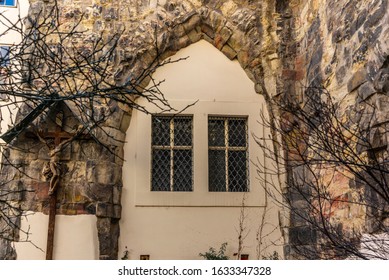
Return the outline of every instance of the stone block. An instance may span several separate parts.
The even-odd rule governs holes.
[[[15,260],[17,256],[16,251],[16,250],[13,245],[13,242],[4,238],[0,238],[0,259],[3,260]]]
[[[223,54],[227,56],[230,60],[234,60],[237,56],[237,53],[232,48],[227,45],[226,46],[225,44],[221,50]]]
[[[372,84],[369,82],[365,82],[359,87],[357,92],[358,94],[358,98],[360,101],[364,101],[377,92],[374,88]]]
[[[364,39],[357,50],[355,51],[354,52],[352,56],[354,65],[355,64],[358,63],[365,62],[368,50],[369,50],[369,44],[368,40]]]
[[[31,183],[31,187],[34,192],[35,196],[35,200],[40,201],[47,201],[48,199],[49,182],[46,182],[34,181]]]
[[[96,119],[105,119],[104,126],[108,127],[112,127],[118,129],[119,129],[121,124],[121,120],[123,119],[123,115],[127,113],[125,112],[124,112],[117,107],[115,108],[104,108],[100,109],[100,116],[96,117]],[[149,53],[147,53],[142,56],[142,61],[146,62],[152,60],[153,58],[149,56]]]
[[[103,11],[103,17],[105,21],[109,21],[113,20],[118,19],[118,10],[115,8],[112,7],[108,8],[104,8]]]
[[[87,165],[85,161],[72,161],[65,163],[62,165],[66,168],[63,168],[62,180],[63,180],[70,183],[68,184],[78,184],[82,183],[86,181],[86,165]]]
[[[203,21],[206,22],[207,22],[215,32],[218,32],[225,24],[227,20],[218,12],[215,11],[211,11],[208,18]]]
[[[85,207],[86,211],[90,214],[91,214],[95,215],[96,213],[96,208],[97,208],[95,204],[93,203],[89,203],[91,204],[87,204]]]
[[[104,218],[109,217],[113,217],[113,206],[112,204],[104,203],[100,203],[100,202],[96,204],[96,216],[98,217],[102,217]]]
[[[294,227],[289,229],[289,233],[290,242],[295,245],[307,245],[314,244],[316,241],[316,232],[312,229],[306,226],[304,227]]]
[[[213,38],[210,37],[204,33],[202,33],[202,39],[203,39],[209,43],[213,45],[214,43],[214,42]]]
[[[100,161],[106,161],[113,162],[115,157],[115,156],[112,152],[107,150],[107,148],[100,144],[93,141],[86,141],[88,142],[82,142],[81,144],[81,148],[80,155],[79,157],[81,161],[89,161],[93,160]]]
[[[178,39],[179,40],[174,41],[173,48],[173,49],[178,51],[179,50],[188,46],[192,43],[191,42],[190,38],[186,35],[185,35]]]
[[[50,160],[49,152],[49,148],[46,146],[41,146],[43,147],[39,150],[38,154],[38,158],[44,160],[48,161],[49,160]]]
[[[9,182],[6,184],[6,188],[4,188],[4,184],[0,190],[0,202],[4,201],[11,202],[17,202],[23,200],[24,194],[23,186],[23,182],[19,180],[16,180]],[[2,205],[1,203],[0,206]]]
[[[112,202],[115,204],[119,204],[121,203],[121,199],[122,187],[121,185],[115,185],[113,188]]]
[[[112,185],[120,183],[121,179],[122,178],[119,178],[121,174],[121,167],[111,162],[106,162],[102,161],[104,162],[88,162],[86,167],[87,171],[87,176],[88,182],[93,183],[105,185]]]
[[[323,52],[323,46],[321,45],[317,46],[314,46],[315,49],[310,59],[310,67],[314,68],[318,67],[322,64]]]
[[[86,171],[86,178],[88,183],[93,183],[94,181],[94,176],[93,178],[95,171],[95,161],[93,160],[89,160],[88,162],[87,160]]]
[[[232,35],[232,30],[226,27],[224,27],[218,32],[217,33],[215,37],[215,47],[219,49],[220,50],[226,43],[230,38]]]
[[[195,43],[199,41],[200,39],[201,41],[202,36],[201,32],[200,32],[196,29],[194,29],[187,34],[187,35],[191,42],[191,43]]]
[[[295,211],[291,211],[290,218],[290,222],[289,226],[296,227],[306,226],[307,224],[308,213],[303,211],[299,211],[298,213]]]
[[[360,86],[367,81],[366,70],[365,68],[362,68],[353,74],[353,75],[349,80],[347,86],[348,93],[349,92],[351,92],[358,88]]]
[[[173,29],[173,33],[176,38],[180,38],[185,35],[187,34],[187,32],[182,25],[178,25]]]
[[[389,68],[382,68],[384,69],[380,69],[376,75],[375,79],[374,80],[374,88],[378,91],[384,93],[389,93]]]
[[[186,20],[182,25],[186,32],[187,33],[189,33],[199,25],[201,20],[200,16],[197,14],[192,14],[191,16],[186,19]]]
[[[122,206],[120,205],[113,205],[112,219],[113,218],[118,219],[122,218],[121,217]]]
[[[375,105],[375,110],[377,110],[379,112],[384,112],[382,113],[389,112],[389,97],[381,94],[376,96]]]
[[[295,80],[296,78],[296,71],[291,69],[283,69],[282,72],[282,78],[288,80]]]
[[[386,12],[387,14],[387,6],[388,2],[387,0],[384,0],[380,1],[380,6],[372,13],[370,12],[367,16],[366,22],[365,22],[364,26],[365,30],[368,30],[369,28],[374,26],[384,19],[385,15]]]
[[[206,24],[202,24],[201,27],[201,31],[207,36],[213,40],[215,37],[215,33],[213,29],[208,25]]]
[[[249,58],[250,60],[249,53],[246,51],[241,51],[237,53],[239,54],[238,55],[237,57],[240,64],[243,69],[246,69],[249,63]]]
[[[120,128],[119,128],[121,132],[126,133],[127,130],[130,124],[132,115],[131,113],[124,113],[122,116],[120,123]]]
[[[224,15],[229,16],[230,16],[235,13],[238,8],[237,4],[230,0],[228,1],[224,1],[225,3],[221,6],[221,10]]]
[[[106,256],[106,259],[109,259],[109,256],[112,249],[111,250],[112,244],[112,238],[116,238],[111,235],[111,220],[110,218],[98,217],[97,222],[98,235],[99,243],[99,250],[100,258],[102,258],[102,256]]]
[[[227,42],[228,45],[237,52],[241,50],[246,44],[246,42],[244,34],[242,32],[238,31],[239,32],[233,32],[231,36]]]

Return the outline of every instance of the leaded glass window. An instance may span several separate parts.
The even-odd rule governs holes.
[[[209,191],[214,192],[248,192],[248,146],[247,123],[247,117],[230,117],[210,116],[208,119],[208,147],[209,185]]]
[[[192,142],[193,134],[193,120],[192,116],[178,116],[154,115],[152,118],[152,154],[151,191],[193,191],[193,180],[193,146]]]

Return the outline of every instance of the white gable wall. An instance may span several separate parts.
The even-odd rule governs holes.
[[[224,242],[228,242],[227,253],[231,259],[238,249],[238,232],[243,193],[216,193],[208,192],[208,152],[207,125],[208,115],[237,116],[248,116],[249,142],[249,156],[252,161],[257,159],[263,164],[264,158],[260,150],[254,143],[251,132],[258,136],[263,135],[263,127],[257,123],[260,119],[260,112],[264,107],[264,98],[255,93],[253,84],[248,78],[237,61],[231,61],[210,44],[202,40],[178,52],[172,59],[189,56],[187,60],[167,65],[158,70],[153,77],[157,80],[166,80],[160,87],[172,106],[179,110],[196,101],[195,105],[185,110],[185,114],[193,115],[193,144],[194,158],[193,169],[194,179],[193,192],[151,192],[151,116],[137,112],[133,112],[131,123],[127,133],[123,171],[124,186],[122,196],[122,213],[119,257],[127,247],[131,259],[139,259],[139,255],[150,255],[150,259],[198,259],[200,253],[207,251],[211,246],[217,248]],[[258,244],[256,234],[265,209],[268,222],[263,234],[273,231],[262,243],[279,242],[281,237],[279,229],[273,230],[279,225],[276,207],[270,208],[264,191],[256,178],[256,171],[254,165],[250,164],[250,190],[245,199],[245,224],[248,234],[244,242],[244,249],[242,253],[250,255],[250,259],[257,258],[256,248]],[[282,250],[280,246],[269,248],[260,255]],[[141,100],[140,102],[153,112],[159,111]]]

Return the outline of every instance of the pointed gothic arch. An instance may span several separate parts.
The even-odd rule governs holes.
[[[201,40],[204,40],[211,44],[222,53],[230,60],[237,60],[249,79],[254,83],[255,91],[259,94],[263,94],[266,100],[268,110],[271,110],[270,95],[266,89],[264,83],[264,71],[262,65],[263,53],[262,55],[261,32],[262,27],[258,19],[253,12],[248,10],[243,12],[242,22],[234,22],[221,14],[220,12],[212,10],[206,7],[202,7],[197,10],[191,10],[177,19],[177,21],[168,26],[157,31],[145,41],[151,42],[141,46],[135,54],[121,60],[118,66],[117,78],[118,82],[125,81],[134,77],[138,77],[143,70],[149,68],[153,63],[157,59],[161,61],[167,59],[182,49]],[[150,77],[144,77],[141,82],[142,87],[150,83]],[[128,119],[125,119],[125,124],[120,131],[125,132],[129,124]]]
[[[242,203],[242,193],[214,193],[208,190],[207,173],[208,164],[207,155],[207,124],[208,116],[244,116],[248,118],[249,136],[249,152],[253,159],[264,160],[263,156],[252,140],[251,132],[260,138],[259,133],[264,133],[257,122],[262,106],[266,107],[264,98],[255,92],[253,82],[249,80],[246,74],[238,63],[228,60],[213,46],[202,39],[176,53],[174,58],[190,55],[187,60],[165,66],[155,72],[154,79],[166,79],[167,86],[160,85],[168,101],[179,110],[197,99],[198,103],[181,113],[193,119],[193,190],[188,192],[153,192],[150,185],[151,179],[151,116],[133,111],[130,125],[127,135],[125,148],[124,179],[122,205],[121,233],[119,251],[126,247],[131,251],[129,257],[133,258],[146,253],[151,254],[151,258],[164,258],[160,251],[165,251],[167,258],[180,258],[179,249],[185,243],[180,235],[188,236],[192,234],[181,227],[176,231],[178,235],[173,239],[180,246],[172,246],[168,231],[171,229],[161,226],[163,222],[181,215],[187,218],[179,224],[188,226],[189,215],[193,215],[193,230],[209,238],[209,242],[216,243],[218,238],[209,230],[223,227],[228,242],[234,243],[234,227],[237,223],[237,215],[243,204],[250,209],[252,220],[261,216],[267,207],[266,194],[255,178],[255,166],[250,166],[250,175],[251,189]],[[267,215],[275,228],[272,242],[282,239],[278,226],[278,210],[274,208]],[[187,258],[196,258],[202,248],[187,245],[186,252],[180,257]],[[163,244],[158,244],[158,237],[152,237],[155,230],[165,236]],[[252,235],[250,243],[251,248],[250,255],[255,258]],[[214,219],[215,215],[224,216],[219,223]],[[210,218],[210,224],[203,218],[205,211]],[[158,113],[151,105],[148,109],[152,112]],[[147,106],[147,102],[140,100],[142,106]],[[171,228],[176,228],[176,223],[171,223]],[[163,247],[169,243],[169,250]],[[214,55],[218,61],[214,64]],[[236,250],[231,243],[231,250]],[[215,72],[209,71],[208,66]],[[197,64],[198,60],[204,60]]]

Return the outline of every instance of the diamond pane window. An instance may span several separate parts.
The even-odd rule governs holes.
[[[247,117],[212,117],[208,118],[208,141],[209,149],[208,153],[209,175],[209,191],[214,192],[248,192],[248,170]]]
[[[193,120],[192,116],[167,116],[156,115],[152,117],[152,162],[151,191],[192,191],[193,187],[193,173],[192,175],[193,149],[192,140]]]

